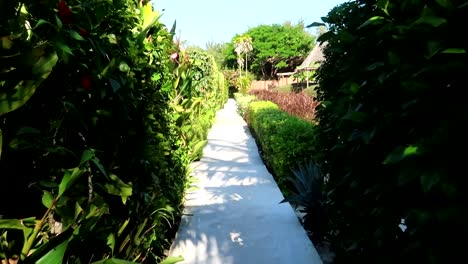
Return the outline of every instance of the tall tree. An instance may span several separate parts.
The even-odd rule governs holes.
[[[261,25],[250,29],[242,35],[247,35],[252,38],[252,50],[251,54],[248,58],[248,70],[252,71],[258,78],[267,79],[275,77],[276,73],[280,71],[292,71],[298,66],[313,47],[314,40],[314,36],[306,31],[304,24],[301,22],[295,25],[289,22],[283,24]],[[235,68],[237,61],[236,50],[236,41],[241,35],[236,35],[228,45],[226,50],[225,63],[229,68]]]

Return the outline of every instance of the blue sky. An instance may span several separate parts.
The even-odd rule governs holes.
[[[301,20],[308,24],[315,22],[321,22],[320,17],[325,16],[336,5],[346,2],[346,0],[284,0],[280,1],[276,0],[151,0],[156,10],[161,11],[165,9],[162,13],[161,21],[170,29],[174,21],[177,20],[177,36],[186,41],[188,45],[197,45],[204,48],[207,42],[213,42],[217,43],[230,41],[234,35],[243,33],[250,28],[262,24],[272,24],[277,23],[281,24],[286,21],[290,21],[296,23]]]

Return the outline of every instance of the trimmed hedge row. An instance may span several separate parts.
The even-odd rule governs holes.
[[[315,125],[311,123],[290,115],[284,112],[275,104],[269,101],[254,101],[249,104],[247,112],[247,121],[262,151],[262,156],[265,163],[275,177],[278,184],[284,193],[290,193],[290,186],[286,179],[292,176],[291,169],[296,167],[311,160],[315,152],[314,144],[315,138]]]

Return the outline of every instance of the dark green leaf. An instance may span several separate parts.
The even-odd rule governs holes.
[[[85,150],[82,155],[81,158],[79,165],[80,166],[81,166],[90,160],[95,156],[95,154],[93,150]]]
[[[69,46],[64,43],[60,41],[56,41],[58,42],[55,42],[55,44],[58,48],[59,49],[65,53],[71,55],[73,55],[73,53]]]
[[[421,184],[425,193],[426,192],[430,191],[439,181],[439,178],[437,174],[433,173],[433,174],[428,173],[424,173],[421,177]]]
[[[468,1],[466,2],[457,8],[463,8],[468,6]]]
[[[69,30],[71,31],[68,31],[71,37],[75,39],[80,41],[84,41],[85,39],[77,32],[73,30]]]
[[[447,23],[447,21],[445,18],[434,16],[421,16],[416,22],[416,23],[421,24],[426,24],[430,25],[434,27],[437,27],[443,24]]]
[[[110,83],[112,88],[113,88],[114,93],[118,91],[121,87],[120,83],[117,81],[111,78],[109,78]]]
[[[29,134],[40,134],[40,130],[39,130],[35,128],[24,126],[25,127],[21,127],[16,134],[16,135]]]
[[[443,7],[447,8],[451,8],[452,6],[451,2],[449,1],[451,0],[436,0],[437,3]]]
[[[98,158],[94,158],[93,160],[92,158],[92,162],[96,165],[103,175],[107,177],[107,175],[106,170],[105,170],[103,165],[100,162]]]
[[[308,27],[306,28],[316,27],[325,26],[325,24],[323,23],[317,22],[313,22],[313,23],[305,27]]]
[[[373,25],[382,23],[385,19],[384,17],[379,16],[376,16],[372,17],[359,26],[357,29],[360,29],[364,27],[369,25]]]
[[[32,28],[34,30],[35,29],[41,25],[46,24],[52,25],[51,23],[42,19],[39,19],[35,26]]]
[[[61,29],[63,26],[62,22],[58,16],[56,14],[55,16],[56,22],[58,29]]]

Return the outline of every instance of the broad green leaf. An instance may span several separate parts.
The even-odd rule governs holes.
[[[131,183],[128,184],[124,182],[114,174],[113,174],[108,177],[114,182],[110,183],[106,183],[103,188],[109,193],[115,195],[121,196],[122,201],[125,205],[127,198],[132,195],[132,187]]]
[[[421,24],[426,24],[430,25],[434,27],[437,27],[443,24],[447,23],[447,20],[444,18],[431,15],[429,16],[423,16],[419,18],[416,22],[416,23]]]
[[[13,111],[22,106],[33,96],[39,84],[44,80],[45,80],[52,70],[52,69],[56,64],[58,60],[57,54],[55,52],[50,54],[46,57],[42,57],[34,64],[32,69],[32,73],[38,77],[34,80],[25,80],[20,82],[14,87],[13,92],[4,93],[0,92],[0,116],[9,112]]]
[[[66,240],[56,247],[54,248],[42,257],[35,263],[37,264],[62,264],[63,262],[63,258],[68,245],[69,240]]]
[[[468,1],[466,2],[457,8],[463,8],[468,6]]]
[[[2,228],[9,229],[14,229],[23,230],[27,228],[20,219],[0,219],[0,229],[4,229]]]
[[[162,264],[172,264],[180,262],[184,260],[184,258],[180,256],[179,257],[175,257],[172,256],[168,257],[166,259],[159,263]]]
[[[69,46],[62,42],[61,41],[57,41],[56,43],[55,41],[55,45],[61,50],[66,53],[70,55],[74,55],[72,51]]]
[[[71,37],[77,40],[81,41],[85,41],[85,39],[77,32],[73,30],[69,30],[71,31],[68,31]]]
[[[84,174],[84,171],[79,168],[73,168],[75,169],[66,170],[63,178],[59,186],[59,192],[57,198],[61,197],[65,191],[67,191],[71,186],[80,176]]]
[[[465,54],[466,52],[466,50],[457,48],[448,48],[450,49],[446,49],[440,53],[456,54]]]
[[[43,75],[48,74],[52,71],[52,70],[55,65],[57,64],[58,58],[57,54],[54,52],[45,57],[41,57],[34,65],[32,69],[33,74],[40,76],[43,78],[47,77]]]
[[[40,134],[40,130],[39,130],[35,128],[24,126],[25,127],[21,127],[16,134],[16,135],[29,134]]]
[[[33,28],[33,30],[40,26],[41,25],[45,24],[49,24],[52,25],[51,23],[45,20],[41,19],[39,19],[39,20]]]
[[[140,263],[134,262],[113,258],[110,259],[102,260],[96,262],[90,263],[93,264],[138,264]]]
[[[90,150],[85,150],[82,155],[81,158],[79,165],[80,166],[81,166],[90,160],[94,158],[95,154],[94,151]]]
[[[427,44],[427,53],[426,58],[429,59],[435,55],[440,51],[440,46],[441,46],[440,42],[434,41],[429,41]]]
[[[42,204],[47,208],[51,208],[51,207],[53,204],[54,197],[53,196],[50,192],[46,191],[44,191],[42,198]]]
[[[118,91],[121,87],[120,83],[117,81],[111,78],[109,78],[109,83],[110,81],[111,86],[113,89],[114,93]]]
[[[386,19],[383,17],[379,16],[375,16],[370,18],[369,19],[359,26],[357,29],[360,29],[366,26],[373,24],[377,24],[381,23]]]
[[[451,8],[452,6],[451,2],[449,1],[451,0],[436,0],[437,3],[443,7],[447,8]]]

